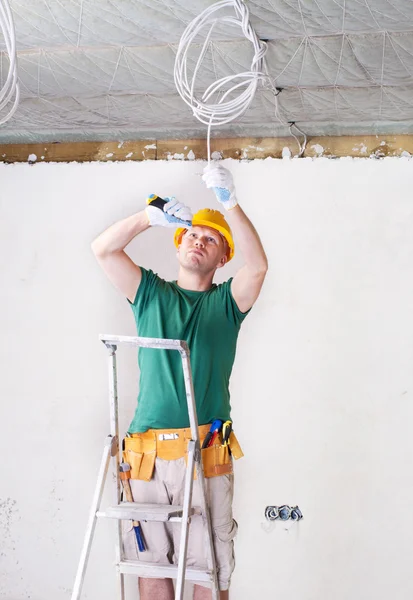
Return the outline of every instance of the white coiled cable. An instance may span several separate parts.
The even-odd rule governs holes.
[[[13,19],[11,10],[9,5],[8,0],[0,0],[0,26],[5,42],[7,52],[9,56],[9,68],[8,75],[4,84],[0,90],[0,115],[7,106],[12,100],[14,95],[14,100],[13,104],[4,117],[0,117],[0,126],[10,119],[17,109],[20,98],[20,88],[17,75],[17,64],[16,39]]]
[[[264,57],[267,50],[267,44],[258,38],[249,20],[249,10],[243,0],[220,0],[206,9],[189,24],[182,35],[177,52],[174,69],[174,79],[177,90],[181,97],[191,108],[195,117],[200,121],[208,126],[207,139],[207,146],[208,162],[210,162],[210,136],[212,127],[226,124],[240,116],[247,110],[254,98],[259,83],[268,87],[273,91],[275,102],[275,114],[279,121],[287,126],[280,118],[278,112],[278,95],[280,90],[276,88],[269,75]],[[211,84],[199,100],[194,94],[196,78],[202,62],[207,50],[213,30],[217,23],[228,23],[241,28],[246,38],[252,43],[254,51],[250,71],[224,77]],[[188,53],[190,46],[205,27],[210,27],[207,34],[192,75],[188,74],[187,63]],[[216,12],[229,7],[235,8],[236,16],[225,15],[217,17]],[[218,93],[222,95],[217,103],[207,104],[211,97]],[[236,98],[227,99],[230,94],[240,89],[244,88]],[[306,138],[303,147],[299,142],[301,156],[305,149]],[[233,81],[234,85],[226,89]]]

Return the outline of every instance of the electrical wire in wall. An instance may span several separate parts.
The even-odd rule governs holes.
[[[292,121],[288,123],[282,120],[279,114],[278,97],[282,89],[276,87],[268,72],[265,56],[267,49],[267,43],[259,39],[249,20],[249,10],[243,0],[220,0],[206,9],[187,26],[180,40],[175,61],[174,72],[175,85],[180,96],[191,108],[195,117],[208,126],[207,137],[207,146],[208,162],[210,162],[210,139],[212,127],[226,124],[241,116],[248,108],[252,102],[259,84],[270,89],[274,93],[275,116],[284,125],[288,126],[291,134],[296,140],[299,146],[299,156],[303,155],[307,141],[305,133]],[[241,28],[244,35],[251,43],[254,51],[250,70],[218,79],[210,85],[198,99],[195,94],[197,76],[209,47],[213,30],[220,24],[228,24]],[[196,38],[202,35],[203,28],[209,28],[195,65],[193,72],[189,74],[187,62],[192,55],[190,51],[191,44],[194,48]],[[304,138],[303,144],[293,132],[294,127]],[[223,9],[235,9],[235,17],[226,11],[222,14]],[[216,14],[221,10],[221,15]]]
[[[8,121],[13,115],[17,109],[20,98],[20,88],[17,73],[17,64],[16,41],[15,31],[12,13],[10,7],[8,0],[0,0],[0,26],[5,46],[8,56],[9,67],[7,76],[0,90],[0,126]]]

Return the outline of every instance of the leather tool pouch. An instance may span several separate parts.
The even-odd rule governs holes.
[[[125,448],[123,452],[123,460],[129,464],[131,468],[131,479],[138,479],[147,481],[151,480],[155,464],[156,454],[156,438],[150,439],[139,437],[128,437],[124,438]]]
[[[229,439],[229,441],[231,452],[233,457],[237,460],[243,457],[245,455],[244,454],[236,437],[234,433],[235,432],[231,432]]]
[[[201,450],[201,454],[204,470],[205,477],[208,478],[233,473],[233,466],[232,455],[236,460],[244,456],[235,434],[231,431],[230,440],[230,447],[220,444],[222,443],[215,444],[207,448]],[[231,453],[230,455],[229,448],[231,448]]]

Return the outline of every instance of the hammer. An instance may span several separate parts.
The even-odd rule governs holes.
[[[120,471],[120,477],[125,495],[128,502],[134,502],[130,485],[129,480],[131,476],[130,470],[131,470],[130,466],[127,462],[122,462],[119,467]],[[146,550],[141,528],[139,521],[134,520],[133,525],[138,545],[139,551],[142,552]]]

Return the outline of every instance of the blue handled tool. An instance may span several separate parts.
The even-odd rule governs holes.
[[[219,419],[215,419],[211,425],[210,429],[205,438],[202,446],[202,450],[210,446],[213,442],[218,433],[222,426],[223,421]]]
[[[133,522],[134,526],[134,529],[137,540],[138,547],[140,552],[144,552],[146,549],[140,524],[137,520]]]

